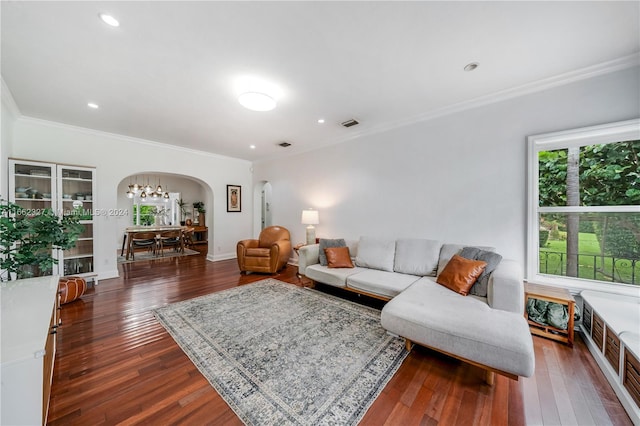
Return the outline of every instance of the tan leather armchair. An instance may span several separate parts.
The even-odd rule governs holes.
[[[250,239],[239,241],[237,245],[237,259],[239,268],[242,273],[249,271],[254,272],[275,273],[285,266],[291,254],[291,250],[290,233],[286,228],[278,226],[271,226],[262,230],[258,240]]]

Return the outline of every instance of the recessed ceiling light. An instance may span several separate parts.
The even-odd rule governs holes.
[[[275,108],[277,104],[274,98],[264,93],[256,92],[247,92],[240,95],[238,99],[239,103],[248,109],[255,111],[269,111]]]
[[[90,102],[86,105],[90,108],[94,109],[98,109],[99,107],[99,105],[95,103]]]
[[[256,145],[250,145],[250,147],[249,145],[250,149],[256,149]]]
[[[326,123],[325,122],[325,120],[323,119],[319,119],[316,121],[320,124]]]
[[[120,25],[118,20],[116,19],[112,16],[104,13],[100,13],[99,15],[100,19],[108,25],[112,26],[113,27],[117,27]]]
[[[473,71],[479,67],[479,63],[475,62],[473,62],[468,64],[464,67],[464,71],[468,72]]]

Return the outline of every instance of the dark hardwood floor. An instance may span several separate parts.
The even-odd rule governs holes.
[[[264,279],[265,275],[240,275],[235,261],[209,262],[197,255],[120,265],[121,278],[100,281],[99,286],[89,289],[82,299],[62,307],[63,324],[58,332],[58,346],[48,423],[54,425],[143,424],[233,425],[242,423],[152,315],[152,308]],[[631,422],[579,336],[573,349],[546,339],[534,337],[536,356],[536,372],[534,377],[516,381],[497,375],[495,386],[490,387],[483,382],[483,372],[477,368],[421,347],[415,348],[364,417],[362,425],[452,425],[456,424],[501,425],[542,424],[593,425],[627,425]],[[296,268],[290,266],[272,278],[300,285],[295,275]]]

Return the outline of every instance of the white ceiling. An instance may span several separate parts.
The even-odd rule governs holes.
[[[639,2],[170,2],[39,2],[1,1],[1,73],[22,115],[251,160],[257,160],[306,150],[409,122],[461,103],[631,55],[640,52]],[[282,92],[277,108],[268,112],[249,111],[237,103],[237,78],[248,75],[257,76],[279,86]],[[100,12],[110,13],[121,22],[118,28],[109,27],[97,18]],[[354,117],[362,123],[347,130],[339,123]],[[463,72],[463,67],[474,60],[481,64],[475,72]],[[294,144],[285,149],[275,145],[283,140]],[[89,101],[101,105],[96,111],[87,107]]]

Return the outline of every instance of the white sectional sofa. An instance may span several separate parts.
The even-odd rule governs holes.
[[[487,382],[492,383],[495,372],[517,380],[519,376],[529,377],[533,374],[535,362],[532,338],[524,316],[524,289],[521,269],[516,261],[502,259],[486,281],[486,297],[474,295],[463,296],[437,283],[437,278],[454,254],[458,254],[466,246],[458,244],[442,244],[438,241],[422,239],[400,239],[396,240],[361,237],[359,241],[346,241],[355,268],[332,268],[319,264],[320,244],[303,246],[299,251],[299,273],[313,281],[341,288],[388,301],[381,313],[381,325],[391,333],[405,338],[410,351],[412,342],[434,349],[487,370]],[[484,246],[483,250],[494,250]]]

